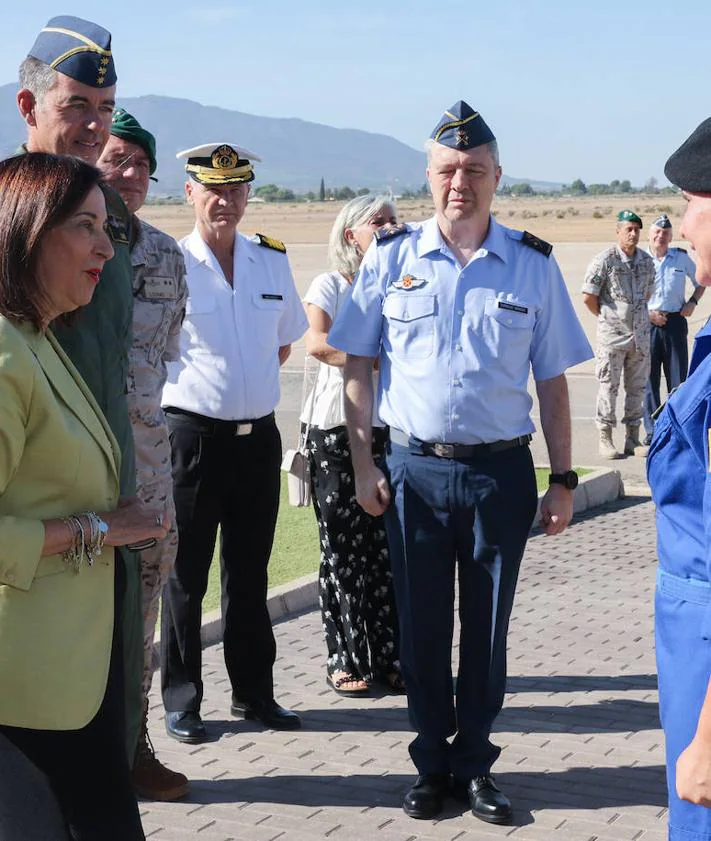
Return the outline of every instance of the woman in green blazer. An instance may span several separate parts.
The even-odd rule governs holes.
[[[144,838],[123,745],[121,637],[116,632],[115,592],[120,598],[122,564],[114,565],[113,547],[166,536],[166,515],[147,509],[136,500],[119,500],[119,452],[111,431],[85,384],[54,338],[49,324],[88,303],[113,250],[107,233],[108,217],[97,170],[76,159],[35,153],[0,162],[0,688],[0,731],[48,776],[73,840],[130,841]]]

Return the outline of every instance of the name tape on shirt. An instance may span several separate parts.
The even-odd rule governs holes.
[[[498,308],[519,313],[524,314],[528,314],[529,311],[527,307],[522,306],[503,301],[498,301]]]
[[[264,300],[274,300],[283,301],[284,299],[282,294],[268,293],[262,293],[260,297]]]

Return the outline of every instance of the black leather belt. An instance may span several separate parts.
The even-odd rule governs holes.
[[[166,415],[184,418],[190,425],[215,435],[241,436],[250,435],[254,430],[275,423],[275,417],[274,412],[256,419],[236,420],[225,420],[212,418],[171,406],[163,408]]]
[[[390,441],[398,445],[408,447],[411,451],[440,458],[455,459],[463,459],[490,455],[510,449],[522,446],[526,446],[532,441],[532,435],[528,434],[509,440],[502,440],[472,445],[425,442],[398,429],[390,427]]]

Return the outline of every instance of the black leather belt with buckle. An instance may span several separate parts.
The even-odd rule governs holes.
[[[449,459],[463,459],[490,455],[510,449],[530,444],[533,436],[529,434],[509,440],[502,440],[472,445],[454,444],[439,442],[425,442],[400,430],[390,427],[390,440],[397,445],[406,446],[413,452]]]
[[[251,434],[254,430],[267,425],[273,424],[275,420],[274,412],[260,418],[241,420],[226,420],[210,418],[202,415],[173,407],[165,407],[164,411],[173,421],[178,418],[187,425],[194,427],[214,435],[246,436]]]

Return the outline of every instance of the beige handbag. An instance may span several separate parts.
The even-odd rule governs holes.
[[[318,374],[312,390],[307,423],[300,432],[297,449],[287,449],[283,457],[281,469],[287,473],[288,497],[290,505],[296,507],[308,507],[311,503],[311,492],[309,458],[307,447],[307,440],[311,426],[316,396]],[[307,387],[308,367],[308,354],[304,363],[304,375],[302,387],[302,409],[305,402],[305,396]]]

